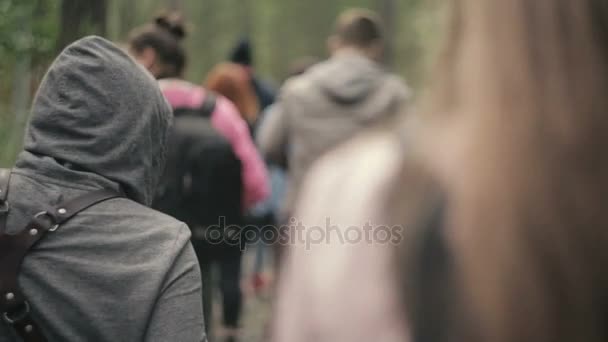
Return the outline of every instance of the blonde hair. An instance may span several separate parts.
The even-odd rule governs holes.
[[[428,122],[450,135],[433,143],[429,164],[435,166],[447,198],[448,232],[446,239],[454,262],[460,301],[467,304],[468,317],[451,317],[461,329],[455,328],[452,340],[475,340],[459,332],[471,321],[480,341],[605,341],[608,337],[605,326],[608,309],[605,294],[608,289],[608,217],[605,213],[608,200],[608,49],[608,6],[604,0],[454,0],[448,43],[427,102]],[[454,150],[458,158],[451,162],[434,161],[443,149]]]
[[[367,48],[375,44],[383,42],[384,38],[384,29],[379,15],[372,11],[364,9],[354,8],[344,11],[338,18],[335,24],[333,36],[337,38],[344,44],[363,48]]]

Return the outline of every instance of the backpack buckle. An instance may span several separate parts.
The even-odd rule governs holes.
[[[53,232],[57,230],[59,226],[59,224],[54,223],[56,222],[55,218],[46,211],[42,211],[34,215],[34,219],[38,219],[44,217],[48,218],[50,222],[52,222],[53,225],[49,229],[48,231]]]
[[[10,325],[15,325],[15,324],[20,322],[27,318],[27,317],[30,313],[31,309],[29,303],[26,301],[24,301],[21,309],[17,312],[10,313],[5,311],[2,315],[3,320]]]

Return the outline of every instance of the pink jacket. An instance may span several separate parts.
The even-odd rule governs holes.
[[[241,161],[243,169],[242,177],[244,188],[244,208],[248,209],[257,203],[265,199],[270,193],[266,167],[253,142],[246,123],[239,114],[235,106],[227,99],[218,95],[215,111],[211,117],[211,122],[214,128],[229,140],[237,156]],[[167,100],[173,108],[194,108],[202,105],[207,91],[203,88],[183,80],[167,79],[159,81],[160,87]]]

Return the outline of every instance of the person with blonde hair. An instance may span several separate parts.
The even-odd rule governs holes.
[[[282,88],[277,103],[269,110],[258,132],[257,140],[261,151],[267,160],[281,165],[287,160],[289,179],[287,198],[284,209],[284,216],[290,215],[304,178],[312,165],[319,157],[353,137],[364,129],[375,125],[396,115],[406,103],[410,96],[409,90],[400,78],[385,71],[379,62],[383,54],[385,37],[383,25],[378,15],[371,11],[362,9],[350,9],[341,14],[327,43],[332,56],[329,60],[314,65],[302,75],[289,79]]]

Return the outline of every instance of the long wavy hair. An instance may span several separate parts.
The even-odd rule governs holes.
[[[260,110],[260,106],[252,83],[250,75],[245,67],[234,63],[220,63],[213,68],[209,73],[205,82],[205,86],[210,90],[214,91],[224,96],[230,100],[235,104],[241,115],[249,124],[255,123]]]
[[[436,295],[446,291],[456,297],[446,302],[460,307],[437,328],[446,330],[436,340],[465,341],[608,341],[608,113],[608,2],[602,0],[453,0],[446,46],[430,92],[422,107],[420,141],[424,163],[443,192],[444,217],[441,235],[450,263],[443,268],[451,282],[437,286]],[[407,308],[415,329],[426,296],[428,305],[435,305],[428,293],[414,306],[412,287],[405,287]],[[403,176],[398,197],[404,198],[412,176]],[[409,283],[420,274],[405,266],[402,277]],[[404,209],[393,206],[396,217]]]

